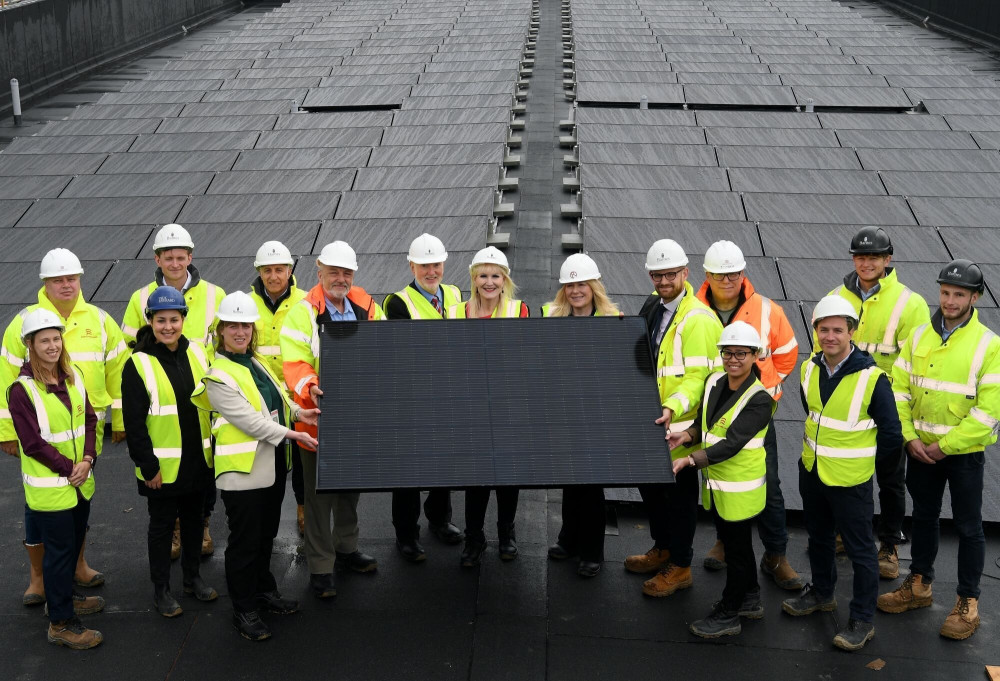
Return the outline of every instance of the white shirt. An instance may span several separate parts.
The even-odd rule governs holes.
[[[686,289],[682,289],[681,294],[668,303],[661,299],[660,304],[665,308],[658,332],[656,336],[656,346],[659,346],[672,319],[681,301],[686,294]]]

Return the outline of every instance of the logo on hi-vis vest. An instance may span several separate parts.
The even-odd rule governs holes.
[[[78,416],[82,416],[84,412],[84,406],[82,405],[77,405],[76,411],[76,415]]]
[[[84,337],[91,338],[95,337],[93,331],[89,328],[85,328],[83,332]]]
[[[717,423],[717,424],[724,427],[727,423],[727,419],[724,415],[722,418],[721,417]]]

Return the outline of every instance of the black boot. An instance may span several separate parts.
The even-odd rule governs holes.
[[[269,628],[261,619],[257,611],[241,612],[235,611],[233,615],[233,624],[242,637],[252,641],[261,641],[271,637],[271,632]]]
[[[171,593],[168,584],[156,584],[154,587],[154,604],[158,613],[165,617],[171,618],[182,614],[183,610]]]
[[[189,580],[184,580],[183,587],[184,594],[192,595],[200,601],[207,602],[217,600],[218,594],[215,589],[204,582],[200,575],[196,575]]]
[[[483,554],[486,548],[485,534],[482,530],[474,531],[467,529],[465,535],[465,544],[460,558],[462,567],[474,567],[479,565]]]
[[[518,554],[518,550],[516,544],[515,528],[514,523],[498,523],[499,555],[500,559],[506,561],[512,560],[516,558]]]
[[[704,619],[693,622],[689,625],[689,630],[694,634],[702,638],[716,638],[728,635],[736,635],[742,632],[739,612],[726,610],[720,601],[714,605],[712,612]]]

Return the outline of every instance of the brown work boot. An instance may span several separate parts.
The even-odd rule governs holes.
[[[899,562],[897,549],[896,545],[882,541],[878,552],[879,574],[880,578],[885,579],[896,579],[899,575]]]
[[[47,638],[50,643],[76,649],[89,649],[101,644],[103,640],[101,632],[86,628],[78,618],[74,617],[64,621],[49,623]]]
[[[933,601],[932,592],[932,585],[923,581],[923,575],[910,573],[896,590],[879,596],[877,602],[878,609],[884,612],[896,614],[914,609],[931,606]]]
[[[716,542],[706,555],[703,561],[703,566],[707,569],[713,571],[718,571],[726,568],[724,543],[720,540],[716,540]]]
[[[978,614],[978,599],[969,597],[958,596],[955,606],[945,620],[940,632],[941,636],[956,640],[963,640],[971,637],[980,624],[980,618]]]
[[[652,578],[643,583],[643,594],[654,597],[666,597],[681,589],[691,588],[693,581],[690,567],[682,568],[668,562],[666,567],[661,570]]]
[[[42,566],[44,555],[44,544],[29,545],[23,543],[29,555],[30,573],[30,578],[29,585],[22,597],[22,604],[27,607],[40,605],[46,602]]]
[[[304,523],[305,525],[304,506],[300,504],[297,507],[297,530],[300,537],[304,537]]]
[[[644,554],[631,555],[626,558],[624,564],[626,570],[633,573],[640,574],[645,574],[658,571],[668,564],[670,556],[669,550],[661,549],[654,547]]]
[[[846,555],[846,548],[843,542],[842,535],[838,532],[835,538],[835,555]]]
[[[785,555],[780,555],[765,553],[762,557],[760,564],[760,570],[771,576],[780,588],[790,590],[801,590],[803,586],[803,582],[801,578],[797,573],[790,565]]]
[[[171,541],[171,549],[170,556],[171,560],[176,560],[180,557],[181,551],[180,528],[179,519],[176,519]]]
[[[74,576],[74,581],[75,585],[86,588],[90,588],[100,586],[105,583],[105,576],[100,572],[90,567],[86,560],[85,554],[87,539],[86,534],[80,550]]]
[[[214,552],[214,543],[209,530],[209,518],[205,518],[204,521],[203,538],[201,550],[201,556],[211,556]]]

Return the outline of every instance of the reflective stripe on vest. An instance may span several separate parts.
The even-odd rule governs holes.
[[[442,313],[438,313],[423,294],[411,295],[409,286],[395,293],[405,304],[411,319],[441,319],[448,308],[461,302],[461,297],[456,287],[448,285],[440,285]]]

